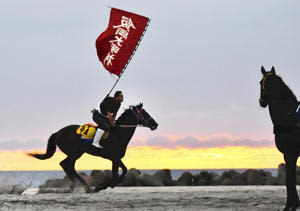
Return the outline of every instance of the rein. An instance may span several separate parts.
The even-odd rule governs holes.
[[[148,121],[152,119],[150,116],[150,118],[146,120],[143,116],[141,112],[142,112],[142,110],[138,110],[136,107],[136,113],[133,109],[133,108],[132,106],[131,110],[137,119],[138,120],[143,120],[147,125],[148,123]],[[121,125],[117,125],[117,127],[126,128],[131,128],[142,127],[146,127],[148,126],[140,125],[129,125],[119,124]]]
[[[120,124],[122,125],[117,125],[116,127],[126,128],[130,128],[141,127],[146,127],[148,126],[138,125],[124,125]]]

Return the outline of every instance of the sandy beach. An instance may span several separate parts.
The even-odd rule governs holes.
[[[226,210],[251,210],[255,211],[262,210],[281,210],[285,207],[286,191],[284,186],[196,186],[190,187],[184,186],[182,187],[117,187],[113,189],[110,188],[98,193],[86,194],[82,188],[77,188],[71,193],[63,193],[67,189],[47,189],[43,193],[33,194],[37,189],[29,189],[22,194],[4,194],[0,195],[0,210],[44,210],[42,211],[51,210],[125,210],[162,210],[207,210],[211,211]]]

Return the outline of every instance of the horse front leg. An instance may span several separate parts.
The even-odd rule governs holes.
[[[123,181],[124,178],[127,173],[127,169],[126,167],[121,160],[115,160],[113,161],[112,172],[112,178],[109,184],[101,184],[96,187],[95,190],[95,191],[99,192],[98,191],[108,188],[110,186],[112,188],[113,188],[118,184]],[[122,173],[119,178],[118,171],[119,167],[123,168],[122,169]]]
[[[111,184],[111,188],[113,188],[121,182],[122,182],[125,177],[125,176],[127,173],[127,169],[123,162],[120,160],[116,161],[115,161],[113,165],[112,179]],[[119,177],[118,174],[118,170],[120,166],[122,170],[122,173]]]
[[[112,171],[112,178],[110,183],[110,187],[113,188],[118,184],[118,170],[120,165],[120,161],[122,160],[113,160]]]
[[[95,191],[97,192],[101,190],[103,190],[109,187],[114,188],[117,184],[118,179],[118,175],[119,161],[113,160],[112,163],[112,177],[109,183],[101,184],[95,187]]]
[[[123,178],[124,180],[126,173],[127,175],[127,169],[123,162],[120,160],[119,163],[122,170],[122,174],[120,176],[117,181],[117,185],[118,184],[123,181]]]
[[[286,181],[287,195],[287,199],[286,206],[284,209],[284,211],[295,211],[299,205],[299,198],[297,193],[296,184],[296,165],[298,157],[298,155],[285,153],[284,155],[284,159],[286,163]]]

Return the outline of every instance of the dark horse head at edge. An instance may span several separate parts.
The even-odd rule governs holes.
[[[284,102],[286,104],[293,104],[296,108],[299,104],[296,97],[290,89],[283,81],[281,77],[277,75],[274,67],[273,65],[270,71],[266,71],[264,67],[262,65],[261,69],[261,72],[263,76],[263,77],[260,82],[260,97],[259,102],[261,107],[265,107],[272,103]]]
[[[260,98],[259,100],[260,106],[264,108],[268,106],[271,119],[274,127],[275,143],[278,150],[283,153],[286,166],[286,179],[287,199],[284,211],[296,210],[300,205],[299,199],[296,187],[296,166],[297,160],[300,154],[300,129],[297,125],[296,111],[299,104],[296,97],[290,89],[276,73],[275,68],[272,67],[271,71],[266,71],[262,65],[261,70],[263,77],[260,82]]]

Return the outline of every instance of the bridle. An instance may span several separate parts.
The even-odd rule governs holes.
[[[142,109],[140,109],[140,110],[136,107],[135,106],[136,112],[134,111],[134,107],[131,107],[131,110],[136,117],[138,121],[139,121],[143,120],[147,126],[148,122],[148,121],[152,119],[151,117],[146,120],[142,114]]]
[[[145,124],[148,125],[148,121],[152,119],[152,117],[150,117],[147,119],[146,120],[142,114],[142,109],[139,109],[135,107],[132,107],[130,109],[137,119],[138,121],[142,121],[140,120],[144,121]],[[139,125],[117,125],[120,127],[127,128],[142,127],[148,127],[143,125],[137,124]],[[135,111],[134,109],[135,108]]]
[[[271,72],[267,73],[263,78],[261,83],[261,87],[263,91],[267,94],[268,94],[265,88],[265,82],[269,76],[273,75],[273,73]]]

